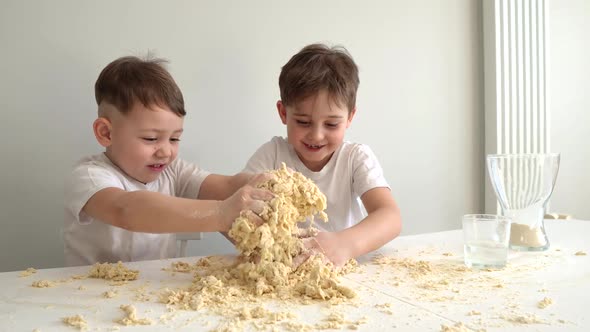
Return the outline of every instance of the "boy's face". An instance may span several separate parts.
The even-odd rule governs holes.
[[[282,121],[287,127],[288,142],[293,146],[301,161],[312,171],[319,171],[327,164],[335,150],[339,148],[343,141],[346,130],[351,124],[355,111],[349,112],[346,106],[339,106],[329,95],[327,91],[323,90],[314,95],[293,106],[284,106],[281,101],[277,102],[278,111]]]
[[[168,109],[154,105],[148,108],[137,102],[130,112],[125,115],[115,110],[109,113],[108,118],[111,124],[110,141],[105,152],[110,160],[120,168],[128,175],[140,182],[145,183],[154,181],[177,157],[180,138],[183,130],[183,119]]]

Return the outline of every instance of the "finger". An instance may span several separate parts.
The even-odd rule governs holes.
[[[273,179],[276,177],[272,174],[267,172],[264,173],[260,173],[253,176],[248,183],[248,184],[253,186],[255,187],[258,185]]]
[[[254,200],[249,202],[248,203],[246,206],[248,210],[250,210],[256,214],[260,215],[261,214],[262,214],[265,209],[268,205],[266,202],[258,200]]]
[[[244,212],[248,220],[258,227],[264,223],[264,220],[259,216],[252,211],[249,210]]]
[[[308,251],[313,250],[317,248],[317,241],[312,237],[302,238],[303,245],[305,250]]]
[[[250,192],[250,196],[252,199],[259,200],[268,201],[274,198],[275,196],[271,191],[264,189],[259,189],[255,188],[257,189],[252,189]]]
[[[299,267],[301,265],[310,258],[310,257],[312,253],[311,251],[305,251],[293,258],[292,265],[293,270],[297,270]]]
[[[320,254],[325,255],[325,252],[323,248],[320,244],[316,237],[310,237],[306,238],[303,238],[302,240],[305,250],[315,253],[319,253]]]
[[[311,227],[307,228],[298,228],[295,233],[294,235],[300,238],[304,238],[315,237],[319,232],[320,231],[316,228]]]

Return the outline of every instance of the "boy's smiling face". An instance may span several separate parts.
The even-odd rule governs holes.
[[[307,168],[313,171],[320,171],[328,162],[335,151],[339,148],[343,141],[346,130],[350,125],[356,110],[349,112],[346,106],[339,106],[325,89],[317,93],[292,106],[285,106],[281,101],[277,101],[277,108],[282,121],[287,127],[288,142],[293,146],[298,156]]]
[[[106,144],[98,140],[106,148],[106,154],[113,163],[129,176],[142,183],[148,183],[154,181],[177,157],[180,138],[183,130],[183,117],[178,116],[168,109],[153,105],[148,108],[140,103],[135,103],[132,109],[127,114],[123,114],[110,105],[101,105],[101,117],[95,121],[95,133],[101,129],[97,127],[97,122],[103,121],[105,127],[109,127]]]

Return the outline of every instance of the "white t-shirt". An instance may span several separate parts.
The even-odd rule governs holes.
[[[367,213],[360,198],[363,194],[371,189],[379,187],[389,187],[377,158],[369,147],[365,145],[345,141],[334,153],[327,164],[318,172],[311,171],[304,165],[297,155],[294,149],[284,137],[273,137],[270,141],[261,146],[249,160],[244,170],[246,172],[259,173],[267,170],[279,168],[283,161],[289,167],[301,173],[312,180],[327,197],[327,207],[326,212],[329,219],[328,224],[316,219],[315,226],[322,230],[333,232],[342,230],[351,227],[366,217]],[[298,225],[302,227],[307,227],[309,222]]]
[[[202,182],[210,173],[203,170],[193,164],[177,159],[166,168],[156,181],[144,184],[128,176],[109,160],[105,153],[87,157],[79,161],[66,181],[65,190],[65,210],[64,231],[65,258],[67,266],[88,265],[100,262],[134,261],[169,258],[176,257],[176,234],[156,234],[133,232],[93,219],[82,211],[88,200],[97,192],[103,189],[113,187],[128,191],[147,190],[172,196],[190,198],[197,198]]]

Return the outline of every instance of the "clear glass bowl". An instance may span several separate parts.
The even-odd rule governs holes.
[[[544,216],[547,203],[553,191],[559,167],[560,157],[559,153],[549,153],[545,154],[496,154],[487,156],[487,162],[488,174],[504,216],[510,217],[512,221],[510,235],[510,249],[524,251],[541,251],[549,248],[549,243],[544,226]]]

